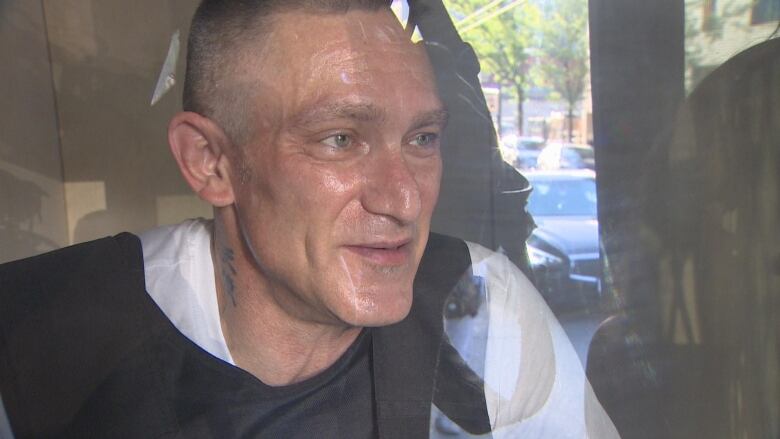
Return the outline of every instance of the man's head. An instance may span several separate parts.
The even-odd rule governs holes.
[[[229,37],[214,58],[206,57],[188,68],[187,109],[172,120],[168,139],[185,177],[197,193],[216,207],[215,220],[225,229],[224,245],[235,247],[239,294],[265,294],[292,317],[315,322],[368,326],[389,324],[404,318],[411,304],[412,283],[427,239],[432,212],[438,195],[441,166],[438,137],[446,120],[424,49],[412,43],[385,3],[357,2],[258,2],[285,5],[257,17],[240,17],[240,28],[228,30]],[[198,24],[213,33],[220,30],[210,24]],[[212,3],[253,3],[224,1]]]

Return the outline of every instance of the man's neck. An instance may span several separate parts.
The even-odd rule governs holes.
[[[271,285],[254,275],[257,271],[247,263],[240,245],[230,245],[225,236],[219,236],[219,225],[215,224],[215,234],[212,238],[212,259],[214,264],[221,326],[229,350],[237,366],[247,371],[269,386],[282,386],[297,383],[317,375],[336,362],[358,337],[362,328],[312,321],[289,314],[277,300]]]

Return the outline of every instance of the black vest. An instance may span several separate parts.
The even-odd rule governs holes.
[[[141,245],[136,236],[125,233],[0,266],[0,392],[16,437],[131,438],[188,437],[227,437],[230,433],[213,431],[213,424],[196,420],[243,416],[228,410],[231,396],[246,390],[248,376],[219,374],[213,366],[215,359],[191,342],[181,343],[183,337],[146,293]],[[432,233],[414,283],[414,300],[409,316],[400,323],[373,330],[373,373],[378,431],[381,438],[427,438],[432,402],[447,415],[473,434],[490,431],[482,384],[443,336],[442,313],[445,301],[464,273],[470,272],[470,255],[464,242]],[[182,425],[185,412],[187,428]]]

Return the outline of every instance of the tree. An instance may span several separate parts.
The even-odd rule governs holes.
[[[553,0],[546,4],[541,41],[539,68],[543,83],[557,93],[567,103],[568,139],[570,143],[573,139],[573,127],[574,109],[577,103],[582,99],[586,84],[585,80],[589,71],[588,61],[587,23],[588,17],[587,0]]]
[[[492,76],[496,82],[509,87],[517,98],[517,114],[518,132],[522,134],[523,116],[523,104],[526,89],[531,83],[531,72],[533,60],[531,55],[534,47],[538,46],[538,39],[541,22],[541,12],[535,2],[523,1],[488,2],[484,0],[445,0],[445,4],[450,12],[463,39],[471,44],[479,58],[483,72]]]

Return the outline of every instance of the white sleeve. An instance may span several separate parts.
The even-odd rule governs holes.
[[[13,439],[14,437],[11,429],[9,420],[6,413],[2,399],[2,395],[0,395],[0,439]]]
[[[558,321],[536,289],[522,272],[504,256],[476,244],[468,243],[474,275],[484,279],[486,292],[487,336],[484,365],[485,396],[494,438],[591,438],[606,439],[619,437],[613,424],[599,403],[586,377],[578,356]]]

